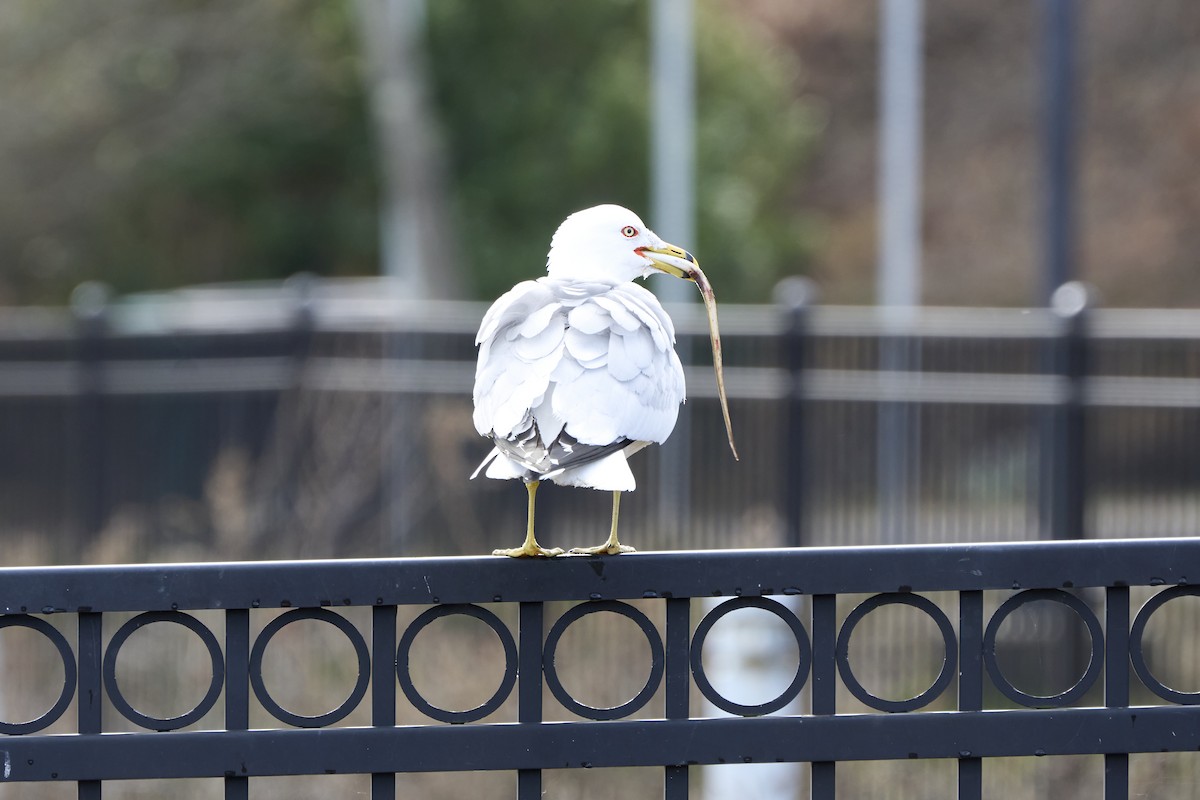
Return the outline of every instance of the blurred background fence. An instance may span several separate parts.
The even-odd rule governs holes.
[[[110,300],[98,286],[81,287],[71,309],[0,308],[0,527],[9,563],[85,562],[477,553],[518,542],[524,525],[524,492],[509,482],[466,479],[488,448],[470,423],[475,332],[484,304],[405,301],[381,280],[322,281],[298,278],[282,285],[195,289]],[[1200,312],[1091,308],[1081,286],[1061,290],[1056,309],[894,309],[811,305],[807,285],[786,284],[776,306],[725,306],[720,309],[733,418],[742,461],[735,464],[724,443],[702,312],[691,305],[672,309],[688,364],[689,403],[672,440],[633,459],[640,488],[623,503],[623,536],[640,549],[666,549],[1195,535],[1200,519]],[[539,534],[553,545],[578,546],[603,539],[609,508],[605,493],[553,488],[539,495]]]

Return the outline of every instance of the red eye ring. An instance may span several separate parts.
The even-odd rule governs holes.
[[[622,235],[627,238],[635,238],[638,234],[638,229],[630,225],[626,225],[628,226],[623,227],[621,231]]]

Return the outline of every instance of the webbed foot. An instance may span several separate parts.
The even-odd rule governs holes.
[[[607,542],[599,546],[584,548],[572,548],[568,553],[578,555],[614,555],[637,552],[635,548],[631,546],[621,544],[618,542]]]
[[[551,558],[564,554],[563,548],[545,548],[537,545],[535,541],[532,545],[528,543],[520,547],[508,549],[499,549],[493,550],[492,555],[497,556],[505,556],[515,558]]]

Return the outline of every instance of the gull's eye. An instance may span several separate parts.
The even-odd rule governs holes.
[[[633,226],[626,225],[621,231],[622,235],[627,238],[633,238],[638,235],[638,230]]]

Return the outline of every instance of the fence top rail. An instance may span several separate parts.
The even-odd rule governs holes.
[[[476,301],[414,300],[386,279],[316,280],[299,284],[198,287],[123,297],[104,307],[110,336],[267,333],[293,329],[302,319],[317,330],[335,332],[403,332],[473,335],[489,303]],[[812,305],[808,324],[811,333],[820,336],[908,336],[938,338],[1043,338],[1055,335],[1063,322],[1049,307],[916,307]],[[1200,309],[1129,309],[1093,308],[1089,313],[1089,333],[1097,338],[1160,339],[1200,339]],[[67,307],[0,307],[0,340],[63,339],[74,336],[73,312]],[[781,305],[722,304],[721,325],[727,335],[775,336],[785,327]],[[669,306],[680,334],[707,335],[707,320],[698,303],[676,303]]]
[[[1200,537],[1160,539],[665,552],[613,557],[566,557],[550,560],[509,560],[490,556],[464,557],[0,568],[0,613],[34,613],[441,604],[691,597],[1030,589],[1191,584],[1200,576]]]

